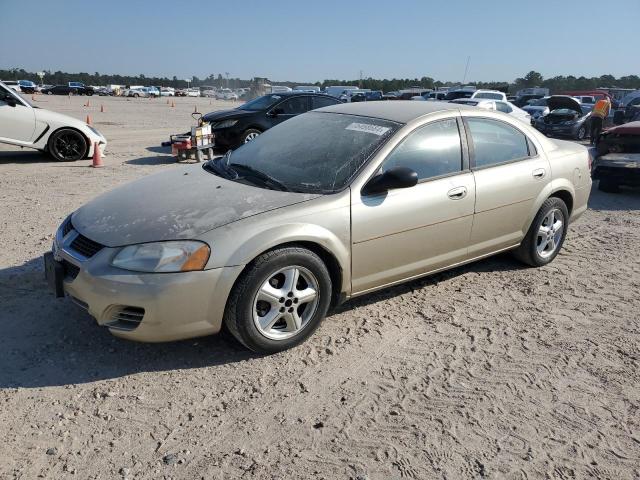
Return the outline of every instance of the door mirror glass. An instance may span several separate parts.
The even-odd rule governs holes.
[[[16,107],[17,105],[17,103],[15,99],[14,98],[10,96],[7,96],[1,100],[4,100],[7,105],[11,107]]]
[[[415,186],[418,181],[418,174],[410,168],[406,167],[394,167],[374,177],[367,183],[363,189],[363,195],[371,195],[385,192],[394,189],[409,188]]]

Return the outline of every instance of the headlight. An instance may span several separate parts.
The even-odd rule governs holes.
[[[197,241],[169,241],[134,245],[124,247],[114,258],[111,263],[115,267],[133,271],[161,273],[203,270],[210,256],[210,249],[207,244]]]
[[[238,121],[233,119],[231,120],[226,120],[219,122],[213,124],[212,127],[214,129],[218,129],[231,127],[235,125]]]

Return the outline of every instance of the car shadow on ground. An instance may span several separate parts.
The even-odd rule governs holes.
[[[598,182],[594,181],[588,204],[589,209],[600,211],[618,211],[622,210],[627,211],[636,210],[640,210],[640,187],[621,187],[619,193],[606,193],[598,190]]]
[[[58,163],[45,153],[36,150],[28,149],[22,150],[14,150],[0,151],[0,164],[19,164],[42,163]]]
[[[85,383],[121,377],[138,373],[210,367],[259,357],[242,346],[226,332],[212,336],[182,341],[158,344],[143,344],[115,338],[104,328],[97,325],[94,319],[68,299],[56,299],[43,278],[42,258],[36,258],[21,266],[0,269],[0,295],[2,307],[0,311],[0,328],[3,334],[0,338],[0,388],[35,388]],[[363,305],[371,304],[440,282],[470,271],[491,271],[519,269],[523,267],[508,256],[504,255],[390,288],[352,300],[336,308],[329,316],[335,315]]]
[[[166,155],[157,155],[137,158],[130,160],[125,161],[124,163],[131,165],[145,166],[154,165],[160,165],[173,164],[177,163],[177,158],[168,154]]]

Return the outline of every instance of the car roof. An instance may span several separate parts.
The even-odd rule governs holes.
[[[468,106],[443,102],[417,102],[408,100],[406,101],[399,100],[397,101],[363,102],[339,104],[321,108],[315,111],[365,116],[383,119],[401,123],[407,123],[417,118],[431,113],[443,111],[458,111],[462,109],[475,108]]]
[[[286,92],[274,92],[265,94],[265,96],[274,95],[285,97],[288,96],[300,96],[317,95],[321,95],[325,96],[327,95],[321,92],[299,91],[288,91]]]

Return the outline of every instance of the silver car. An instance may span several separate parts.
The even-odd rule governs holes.
[[[440,102],[362,102],[328,107],[300,115],[272,129],[232,153],[207,163],[173,168],[120,187],[93,200],[70,215],[58,229],[52,251],[45,255],[46,276],[59,297],[66,294],[117,336],[140,341],[166,341],[217,333],[225,325],[241,343],[256,352],[271,353],[298,345],[317,328],[330,307],[350,298],[509,250],[528,265],[541,266],[553,261],[563,243],[569,224],[585,212],[591,187],[590,158],[583,145],[548,139],[534,129],[503,113]]]

